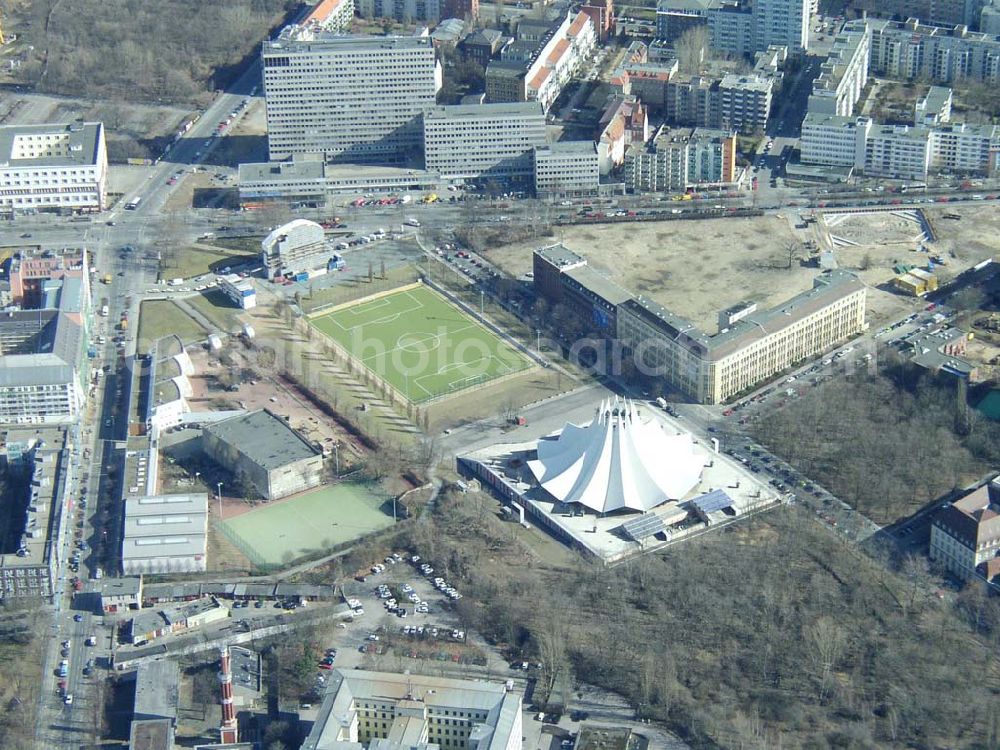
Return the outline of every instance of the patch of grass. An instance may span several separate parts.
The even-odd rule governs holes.
[[[319,316],[310,321],[315,328],[341,345],[367,368],[386,380],[415,404],[458,391],[530,368],[530,361],[505,341],[430,288],[422,286],[397,292]]]
[[[164,258],[161,264],[161,275],[165,278],[182,278],[186,279],[208,273],[212,273],[216,269],[231,265],[243,263],[256,257],[241,252],[236,254],[229,248],[199,244],[185,247],[179,247],[169,253],[164,253]]]
[[[170,334],[177,334],[185,345],[205,339],[207,332],[198,323],[173,302],[164,300],[152,300],[141,303],[138,331],[138,349],[140,353],[148,351],[153,342],[160,337]]]
[[[239,309],[217,288],[211,288],[195,296],[191,297],[185,300],[190,304],[222,331],[232,332],[240,328],[241,322],[239,316]]]

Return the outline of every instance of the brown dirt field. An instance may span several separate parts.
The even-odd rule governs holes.
[[[742,219],[714,219],[702,221],[647,222],[567,226],[557,228],[557,239],[585,257],[592,266],[632,292],[651,298],[710,333],[717,330],[717,311],[742,301],[753,301],[766,308],[775,306],[793,295],[810,288],[818,269],[795,262],[787,269],[788,245],[799,240],[786,219],[775,215]],[[533,241],[491,249],[485,255],[512,274],[520,276],[531,268],[531,252],[540,243]]]

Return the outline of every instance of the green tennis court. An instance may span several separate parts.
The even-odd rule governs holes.
[[[341,345],[358,361],[389,383],[413,402],[418,403],[530,368],[530,360],[506,341],[432,289],[418,286],[347,306],[313,318],[311,322],[315,328]]]
[[[335,547],[362,537],[393,524],[393,518],[380,509],[386,498],[370,491],[367,486],[359,484],[341,484],[310,491],[293,498],[264,505],[223,522],[230,540],[255,563],[265,565],[286,563],[309,554]]]

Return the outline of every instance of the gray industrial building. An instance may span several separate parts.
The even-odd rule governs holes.
[[[323,458],[320,451],[291,428],[284,419],[267,410],[257,410],[208,425],[202,431],[202,445],[205,453],[224,468],[248,482],[267,500],[274,500],[320,485],[323,478]]]

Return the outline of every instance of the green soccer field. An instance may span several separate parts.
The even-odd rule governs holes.
[[[315,328],[341,345],[358,361],[384,379],[413,402],[418,403],[530,368],[530,360],[501,338],[432,289],[422,286],[397,292],[315,317],[310,321]]]
[[[223,521],[228,536],[255,564],[274,565],[288,562],[357,539],[391,525],[394,519],[380,509],[386,498],[371,492],[365,485],[346,483],[312,490],[293,498],[263,505],[250,511]]]

